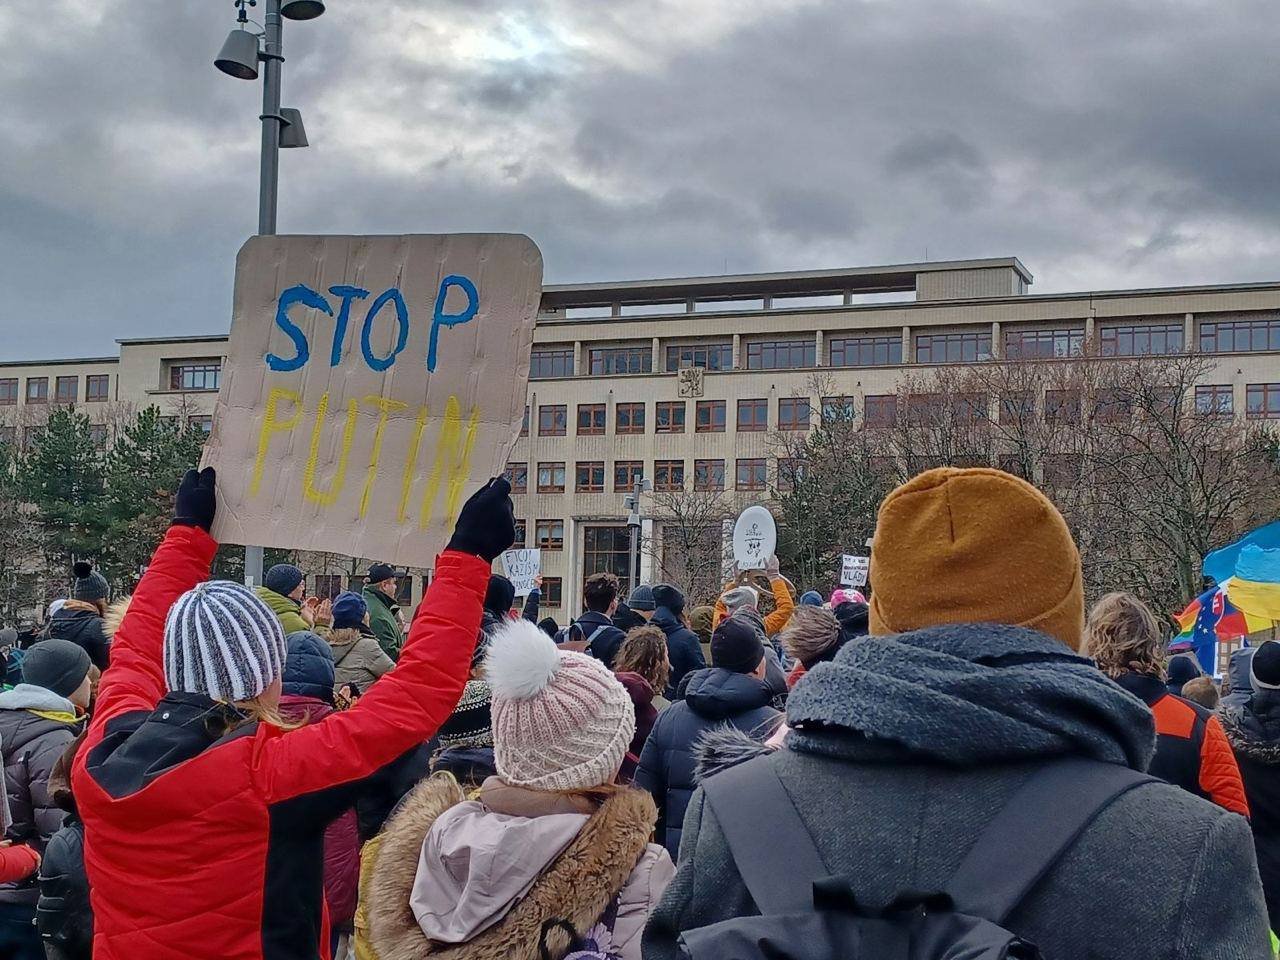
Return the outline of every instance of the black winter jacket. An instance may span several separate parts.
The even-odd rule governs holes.
[[[674,859],[678,853],[684,816],[694,789],[699,740],[704,733],[727,724],[762,740],[774,733],[783,716],[768,705],[773,695],[765,684],[751,676],[714,667],[698,670],[689,677],[684,697],[660,713],[642,751],[634,783],[652,793],[659,810],[655,841],[664,844]]]
[[[603,613],[589,610],[583,613],[575,622],[581,629],[584,637],[591,641],[587,652],[612,670],[617,653],[625,639],[625,633],[614,625],[611,619]]]
[[[104,631],[103,620],[96,612],[85,609],[63,607],[49,622],[46,633],[47,638],[65,639],[75,643],[85,649],[94,665],[104,672],[109,664],[110,639]]]
[[[50,840],[63,824],[64,812],[53,802],[48,789],[48,779],[54,765],[81,730],[81,722],[70,720],[72,708],[69,702],[42,688],[24,684],[0,695],[0,752],[3,756],[5,785],[12,821],[5,839],[31,846],[43,856]],[[0,903],[36,904],[38,894],[35,876],[24,881],[0,885]],[[32,710],[69,717],[64,720],[39,715]]]
[[[664,695],[667,700],[676,700],[681,681],[688,673],[705,668],[706,664],[698,637],[676,617],[674,613],[666,608],[659,606],[649,623],[663,630],[667,640],[668,655],[671,667],[668,685]]]
[[[1222,715],[1223,726],[1235,753],[1250,809],[1250,824],[1271,926],[1273,930],[1280,930],[1280,692],[1265,689],[1257,691],[1243,710],[1226,710]]]
[[[91,960],[93,917],[89,899],[88,882],[83,859],[84,825],[76,816],[70,816],[65,824],[49,842],[39,870],[40,891],[36,914],[37,927],[49,957],[59,960]]]

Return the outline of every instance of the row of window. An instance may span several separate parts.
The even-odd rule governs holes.
[[[619,402],[614,405],[614,433],[618,435],[642,434],[646,432],[647,406],[646,402]],[[723,400],[695,401],[694,431],[700,433],[725,433],[727,422],[727,403]],[[768,429],[768,400],[762,398],[736,401],[736,427],[739,432],[760,432]],[[810,405],[807,397],[779,398],[777,425],[779,430],[805,430],[810,425]],[[660,401],[655,404],[655,432],[669,434],[687,432],[687,401]],[[602,436],[606,434],[607,406],[603,402],[577,405],[576,436]],[[538,435],[553,437],[567,435],[568,409],[565,404],[543,404],[538,407]]]
[[[1186,348],[1183,322],[1174,320],[1144,323],[1100,323],[1097,340],[1102,357],[1121,357],[1177,354]],[[1200,323],[1200,351],[1207,353],[1280,351],[1280,314]],[[1004,356],[1011,359],[1051,359],[1081,356],[1085,350],[1085,329],[1082,324],[1063,327],[1007,330],[1004,335]],[[922,364],[970,363],[993,359],[992,336],[989,329],[954,332],[922,332],[914,335],[915,361]],[[827,337],[828,362],[831,367],[893,366],[903,364],[903,340],[899,334],[887,333]],[[743,366],[749,370],[812,368],[816,362],[816,338],[800,338],[746,342]],[[653,372],[653,353],[648,342],[588,350],[588,368],[592,376]],[[724,371],[732,368],[732,342],[724,341],[666,346],[665,368],[668,373],[687,366]],[[574,374],[573,348],[555,347],[534,350],[530,378],[570,377]]]
[[[59,403],[78,403],[80,378],[76,376],[56,376],[54,380],[53,401]],[[110,376],[106,374],[93,374],[85,377],[85,400],[91,402],[101,402],[109,399]],[[25,383],[25,402],[29,404],[43,404],[49,402],[50,377],[27,377]],[[13,405],[19,402],[19,378],[0,378],[0,405]]]
[[[654,490],[660,492],[677,492],[686,489],[686,461],[682,459],[667,459],[654,461],[652,481]],[[722,491],[726,489],[726,461],[722,459],[695,459],[693,463],[693,490],[698,491]],[[579,461],[574,464],[574,493],[605,493],[607,469],[605,461]],[[735,490],[766,490],[765,460],[761,458],[741,458],[736,460]],[[564,461],[536,463],[536,492],[541,493],[566,493],[567,466]],[[613,491],[619,493],[629,492],[644,475],[644,460],[620,460],[613,463],[612,471]],[[529,465],[525,462],[512,462],[507,465],[504,475],[511,484],[513,494],[529,493]]]
[[[11,425],[0,425],[0,445],[14,446],[20,444],[24,451],[38,446],[45,433],[45,426],[27,426],[19,436],[18,427]],[[101,449],[107,446],[109,435],[108,424],[91,423],[88,428],[89,441],[95,447]],[[187,418],[187,425],[208,435],[212,428],[212,415],[194,415]],[[169,417],[164,419],[176,422],[176,418]]]

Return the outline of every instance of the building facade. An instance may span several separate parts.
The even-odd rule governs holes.
[[[1027,292],[1033,278],[1016,258],[836,270],[546,286],[535,333],[526,424],[508,465],[524,545],[542,548],[545,606],[560,621],[579,611],[582,580],[600,569],[623,576],[634,561],[643,581],[658,574],[664,533],[652,504],[663,495],[721,494],[734,508],[766,499],[776,471],[771,434],[807,430],[821,411],[825,392],[851,402],[856,418],[872,428],[895,416],[895,390],[904,377],[941,364],[977,364],[1009,357],[1056,359],[1081,355],[1089,343],[1103,357],[1200,351],[1213,361],[1196,398],[1236,417],[1280,420],[1280,283],[1270,283],[1036,295]],[[50,404],[74,402],[90,414],[106,443],[112,418],[155,403],[165,414],[207,426],[216,394],[226,336],[122,341],[118,358],[0,365],[0,440],[31,442]],[[639,499],[640,547],[633,557],[625,499],[639,480],[653,488]],[[320,594],[346,583],[355,566],[315,571]],[[422,586],[417,576],[405,583],[405,599],[416,599]]]

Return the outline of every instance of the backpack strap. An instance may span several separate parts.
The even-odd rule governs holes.
[[[598,636],[608,628],[608,625],[599,625],[586,640],[587,645],[586,649],[590,651],[592,644]]]
[[[718,773],[702,782],[701,789],[723,833],[740,876],[761,914],[768,915],[813,910],[812,882],[830,874],[809,832],[803,823],[780,778],[765,756],[755,758]]]
[[[958,911],[1001,924],[1105,808],[1133,788],[1159,780],[1117,764],[1074,758],[1054,761],[1040,768],[1014,793],[986,827],[945,888]]]

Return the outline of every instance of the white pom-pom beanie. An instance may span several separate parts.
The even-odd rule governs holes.
[[[613,781],[635,732],[634,706],[624,687],[603,664],[588,655],[559,650],[551,638],[531,622],[522,619],[507,622],[494,633],[485,662],[485,677],[492,691],[491,710],[496,766],[499,777],[509,784],[543,790],[590,789]]]

